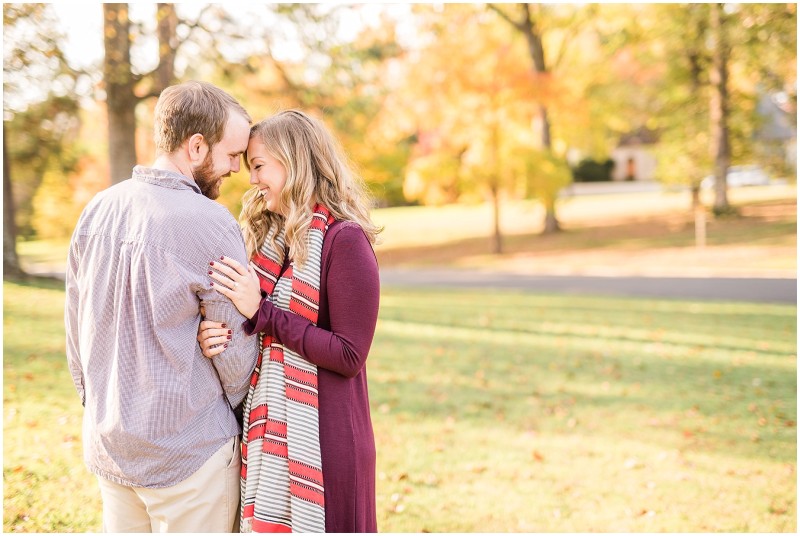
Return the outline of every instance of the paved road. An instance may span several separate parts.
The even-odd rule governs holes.
[[[724,300],[778,303],[797,303],[797,279],[741,278],[646,277],[621,276],[617,277],[582,276],[528,275],[481,272],[476,270],[388,268],[381,270],[381,283],[388,286],[430,286],[476,288],[497,288],[573,294],[585,294],[714,300]]]

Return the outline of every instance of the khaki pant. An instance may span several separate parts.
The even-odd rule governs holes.
[[[103,532],[137,532],[141,533],[156,532],[191,532],[226,533],[239,531],[240,475],[240,454],[239,437],[234,437],[215,453],[200,469],[185,480],[171,487],[153,489],[120,485],[98,476],[103,504]]]

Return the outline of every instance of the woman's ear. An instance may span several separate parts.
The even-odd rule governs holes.
[[[207,156],[209,151],[208,144],[207,144],[203,135],[199,133],[195,133],[188,139],[187,144],[188,155],[190,162],[194,165],[199,165],[203,163]]]

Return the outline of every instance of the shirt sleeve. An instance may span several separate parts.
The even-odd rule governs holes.
[[[256,338],[240,330],[235,329],[225,351],[213,358],[212,362],[219,376],[222,387],[232,408],[236,408],[244,399],[248,392],[250,377],[255,366],[258,352]],[[210,284],[212,279],[208,276],[208,281],[198,292],[198,296],[205,309],[206,318],[225,323],[229,326],[238,326],[246,319],[228,298],[218,292]],[[215,258],[209,258],[208,263],[225,255],[247,266],[245,246],[238,228],[226,234],[218,246]]]
[[[296,352],[313,364],[351,378],[360,373],[364,366],[373,340],[378,315],[380,287],[377,261],[367,238],[358,226],[345,224],[334,237],[331,246],[330,261],[326,277],[326,288],[331,330],[321,329],[301,316],[275,307],[268,299],[262,299],[259,310],[252,319],[246,321],[243,326],[247,333],[263,332],[277,337],[283,345]]]
[[[79,324],[78,313],[80,302],[80,295],[76,279],[79,261],[79,246],[77,242],[78,236],[77,231],[73,237],[68,254],[65,278],[65,288],[66,292],[65,309],[66,353],[69,370],[82,404],[85,406],[86,399],[80,353],[79,340]]]

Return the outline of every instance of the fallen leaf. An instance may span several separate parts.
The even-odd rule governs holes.
[[[573,418],[567,421],[567,428],[575,428],[578,424],[578,419]]]
[[[638,459],[634,458],[629,458],[629,459],[625,461],[624,466],[626,469],[639,469],[644,467],[644,464],[639,461]]]

